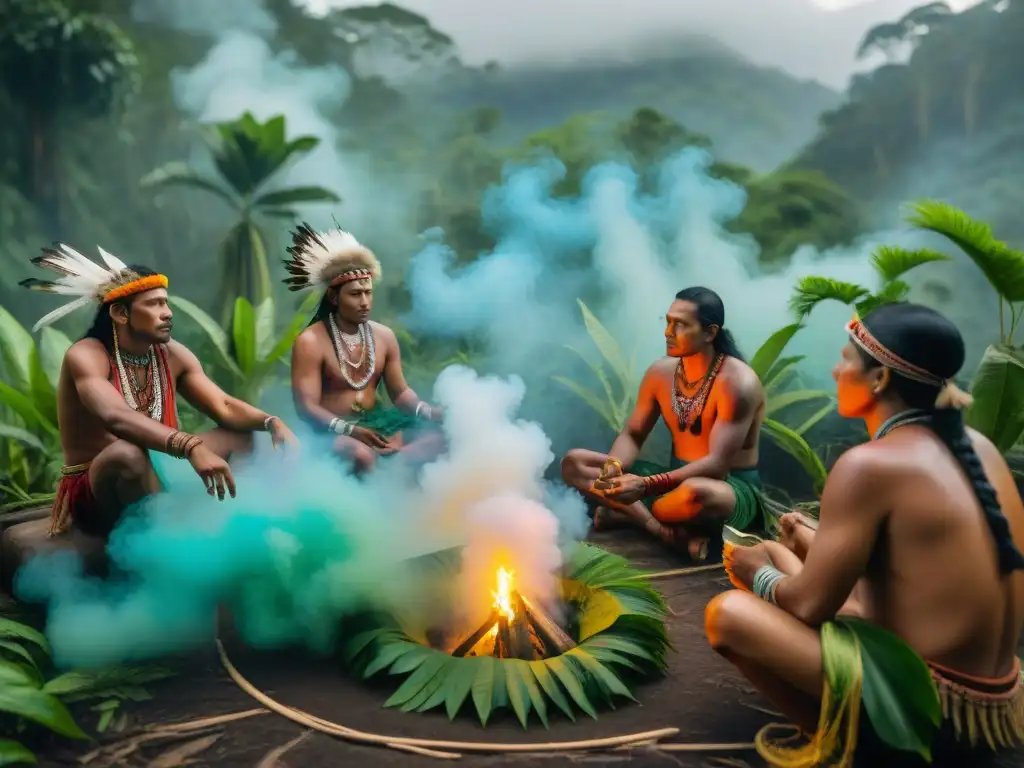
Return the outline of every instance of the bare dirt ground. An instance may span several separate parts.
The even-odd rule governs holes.
[[[598,721],[584,716],[575,723],[553,717],[548,732],[534,722],[526,733],[511,715],[501,715],[484,729],[468,716],[450,723],[444,713],[407,714],[381,707],[395,686],[372,686],[347,678],[335,660],[313,658],[299,651],[268,653],[245,649],[227,639],[226,644],[232,662],[253,684],[278,701],[354,729],[397,736],[466,741],[521,743],[599,738],[669,727],[679,728],[679,734],[665,743],[750,743],[761,725],[782,719],[762,697],[707,645],[703,632],[703,608],[710,598],[729,584],[720,570],[655,582],[673,611],[667,623],[673,647],[668,676],[634,690],[641,704],[622,703],[617,710],[600,712]],[[212,648],[187,659],[179,676],[152,686],[153,700],[130,706],[127,727],[74,750],[55,746],[40,752],[40,765],[100,768],[117,765],[163,768],[186,764],[200,768],[313,768],[344,765],[407,766],[439,764],[438,760],[379,747],[358,746],[336,737],[312,732],[276,714],[264,712],[175,739],[136,744],[131,740],[151,727],[262,708],[229,678]],[[472,766],[534,764],[545,767],[585,764],[654,768],[752,767],[765,765],[750,748],[693,753],[653,749],[635,749],[628,751],[560,755],[543,751],[526,755],[465,755],[457,764]],[[630,531],[595,535],[594,542],[625,555],[640,569],[663,570],[686,565],[658,544]],[[91,713],[80,720],[89,727]]]

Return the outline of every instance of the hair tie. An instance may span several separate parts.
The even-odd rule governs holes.
[[[947,380],[942,387],[935,402],[935,408],[941,410],[950,409],[959,411],[967,408],[973,403],[973,399],[972,395],[962,390],[951,380]]]

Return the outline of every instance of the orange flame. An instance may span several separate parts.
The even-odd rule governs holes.
[[[511,598],[512,587],[514,572],[507,571],[504,567],[499,567],[497,574],[497,591],[491,591],[494,598],[494,607],[510,621],[514,620],[515,616],[515,611],[512,605]]]

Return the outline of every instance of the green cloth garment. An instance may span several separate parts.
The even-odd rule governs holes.
[[[418,418],[414,415],[406,413],[396,408],[378,405],[368,411],[361,412],[357,418],[350,420],[353,425],[371,430],[386,438],[401,432],[407,433],[413,430],[421,430],[437,426],[432,423]],[[406,443],[410,435],[406,433]]]
[[[740,531],[767,530],[770,520],[765,506],[763,494],[763,485],[756,467],[733,469],[724,480],[733,490],[736,498],[736,505],[732,515],[726,524]],[[639,476],[646,477],[680,468],[686,466],[687,462],[672,456],[668,467],[642,460],[636,460],[628,471]]]
[[[928,666],[901,638],[866,620],[848,617],[839,617],[822,625],[820,634],[824,679],[818,728],[808,744],[798,747],[790,746],[791,732],[782,742],[771,737],[774,731],[793,727],[777,724],[768,725],[757,734],[755,745],[762,758],[771,765],[783,768],[810,768],[823,765],[852,768],[861,738],[867,737],[873,749],[889,750],[889,758],[878,764],[892,764],[893,752],[916,754],[922,765],[931,764],[933,743],[942,721],[942,709],[937,690]]]

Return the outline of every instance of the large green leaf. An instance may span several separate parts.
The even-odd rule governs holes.
[[[48,641],[42,633],[30,626],[8,618],[0,617],[0,638],[13,640],[34,645],[48,655],[51,653]]]
[[[240,378],[244,378],[244,375],[235,361],[230,351],[231,345],[228,335],[224,330],[214,319],[198,306],[180,296],[172,296],[168,298],[175,307],[180,309],[204,331],[214,348],[219,354],[220,360],[229,370]]]
[[[261,195],[254,201],[253,206],[260,208],[267,207],[271,208],[300,203],[338,203],[342,200],[331,190],[318,186],[305,186],[282,189],[274,191]]]
[[[256,320],[255,311],[251,303],[243,297],[236,297],[233,315],[232,344],[233,353],[238,366],[246,377],[250,377],[257,359]]]
[[[34,434],[25,429],[0,422],[0,437],[16,440],[42,453],[46,453],[48,449],[46,445]]]
[[[275,340],[275,303],[273,297],[267,297],[255,308],[254,321],[255,357],[257,363],[263,361],[269,354],[273,348]]]
[[[630,373],[627,362],[618,343],[604,325],[593,314],[582,300],[577,299],[583,318],[586,330],[600,353],[612,368],[614,373],[623,381],[629,381]]]
[[[949,261],[949,257],[942,253],[928,249],[909,250],[893,246],[879,246],[873,253],[871,259],[872,265],[885,284],[898,280],[905,274],[915,268],[930,263]]]
[[[966,415],[966,423],[989,438],[1001,452],[1009,451],[1024,434],[1024,352],[1000,345],[994,345],[987,348],[973,379],[971,390],[974,400]]]
[[[0,739],[0,766],[6,766],[22,764],[30,764],[34,765],[38,763],[36,756],[27,747],[16,741],[8,739]]]
[[[39,358],[42,368],[55,391],[59,381],[59,376],[65,355],[72,344],[71,339],[60,331],[47,325],[42,329],[38,342]]]
[[[927,762],[931,763],[931,745],[941,721],[941,705],[930,670],[921,658],[899,638],[876,625],[860,619],[843,618],[837,623],[854,634],[859,645],[863,677],[862,700],[872,726],[882,741],[893,748],[917,753]]]
[[[810,477],[815,487],[819,489],[823,487],[827,476],[826,470],[820,458],[811,446],[798,434],[792,429],[772,419],[765,419],[762,424],[762,433],[797,460]]]
[[[771,416],[787,408],[797,404],[815,400],[828,399],[831,397],[831,393],[821,390],[794,390],[775,394],[769,398],[766,407],[766,415]]]
[[[284,355],[290,351],[296,339],[303,331],[308,323],[310,315],[316,307],[321,298],[317,293],[311,293],[306,297],[282,334],[266,355],[258,362],[254,377],[261,379],[269,373],[282,359]]]
[[[472,699],[481,723],[486,725],[492,710],[497,675],[500,674],[499,661],[492,657],[480,657],[475,661],[476,671],[471,687]]]
[[[925,200],[913,204],[906,220],[915,226],[941,235],[955,244],[968,256],[983,273],[997,294],[1009,303],[1024,302],[1024,254],[1011,249],[1004,243],[995,238],[988,224],[972,218],[961,210],[945,202],[933,200]]]
[[[186,163],[178,161],[172,161],[151,171],[139,181],[142,188],[155,189],[161,189],[167,187],[180,186],[192,189],[198,189],[211,193],[225,201],[233,208],[238,208],[238,202],[234,195],[217,182],[205,177]]]
[[[803,327],[801,323],[793,323],[782,328],[773,333],[761,346],[755,353],[749,364],[763,384],[767,375],[778,360],[782,352],[797,332]]]
[[[18,664],[0,659],[0,712],[4,712],[33,721],[48,728],[58,734],[70,738],[87,738],[74,721],[64,704],[56,696],[40,691],[40,681],[33,672]]]
[[[3,370],[5,381],[20,391],[29,393],[31,385],[30,356],[35,344],[30,334],[7,310],[0,306],[0,357],[3,363]]]
[[[32,401],[29,396],[15,389],[4,382],[0,381],[0,404],[8,407],[21,419],[30,430],[48,433],[51,437],[57,437],[59,433],[56,425],[40,412]]]
[[[852,283],[816,276],[807,276],[798,280],[789,303],[791,309],[796,315],[801,320],[807,317],[820,302],[827,301],[837,301],[844,304],[853,305],[860,299],[870,293],[866,288]]]
[[[602,400],[600,396],[583,386],[566,377],[556,376],[551,378],[556,382],[561,384],[578,396],[592,409],[601,416],[604,421],[615,431],[621,431],[622,425],[617,422],[615,413],[611,409],[610,404]]]

